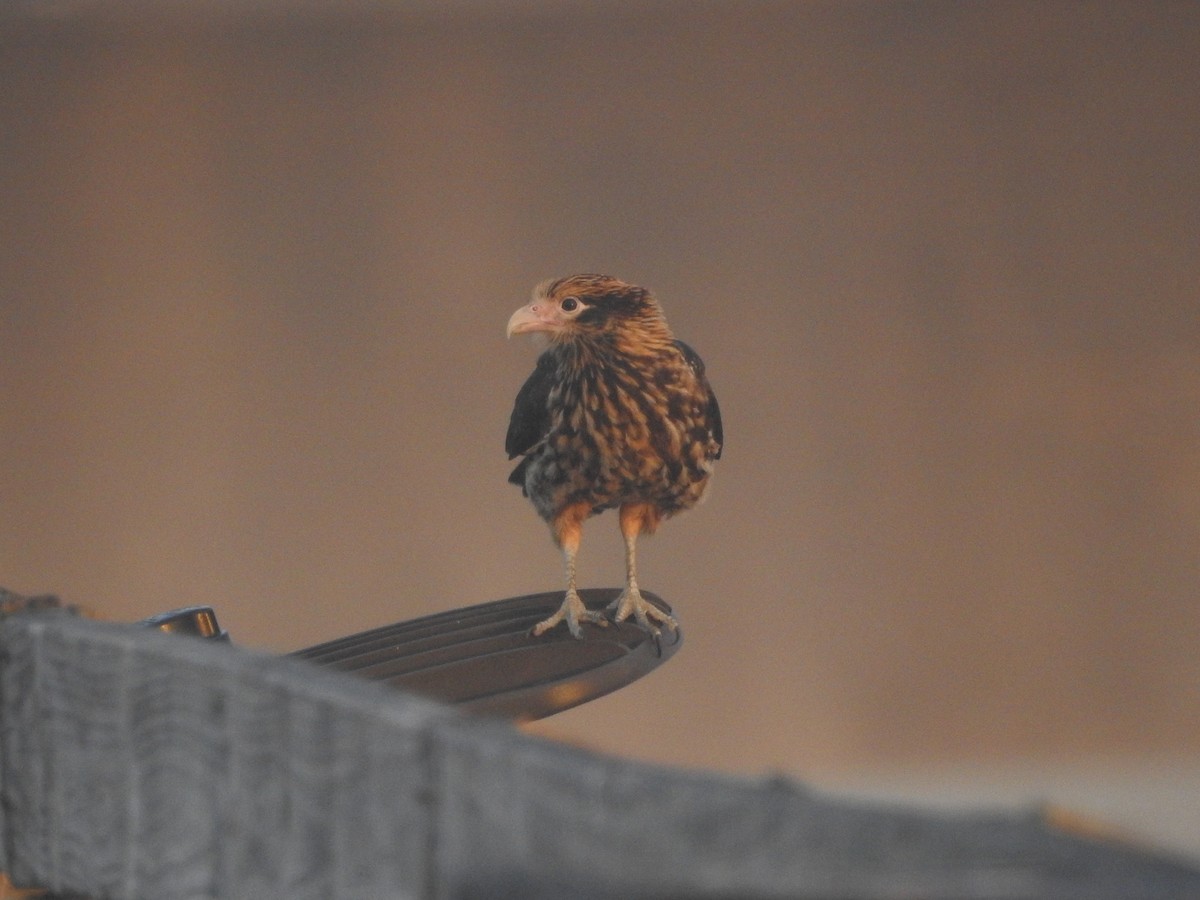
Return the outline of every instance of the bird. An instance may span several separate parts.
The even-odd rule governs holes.
[[[677,631],[677,620],[643,598],[637,582],[636,547],[640,534],[652,534],[663,520],[693,507],[704,497],[723,447],[722,415],[699,354],[674,336],[652,291],[607,275],[579,274],[543,282],[535,288],[531,302],[515,311],[507,323],[507,337],[536,333],[549,341],[517,395],[505,440],[509,460],[522,457],[507,480],[520,487],[550,531],[565,560],[566,593],[559,609],[531,629],[538,638],[564,621],[572,637],[583,638],[582,623],[609,624],[603,612],[587,610],[576,589],[576,560],[585,519],[615,508],[625,547],[625,587],[607,610],[618,625],[630,617],[658,638],[660,625]]]

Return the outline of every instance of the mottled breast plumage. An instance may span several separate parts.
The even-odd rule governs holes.
[[[509,479],[522,487],[542,517],[549,520],[568,505],[587,503],[596,512],[630,502],[652,502],[664,517],[689,508],[702,498],[723,440],[719,409],[698,355],[682,342],[672,340],[659,347],[632,353],[601,343],[556,343],[542,354],[532,375],[518,394],[505,444],[510,457],[525,455]]]

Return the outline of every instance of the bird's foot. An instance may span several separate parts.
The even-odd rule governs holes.
[[[608,622],[602,613],[588,610],[582,600],[574,589],[569,589],[566,594],[564,601],[556,612],[533,627],[531,634],[537,638],[565,620],[571,635],[578,639],[582,639],[581,622],[588,622],[607,627]]]
[[[670,615],[644,599],[637,587],[629,587],[607,607],[613,613],[612,618],[615,623],[619,624],[632,615],[637,623],[657,637],[660,633],[656,623],[664,625],[674,632],[678,629],[678,622]]]

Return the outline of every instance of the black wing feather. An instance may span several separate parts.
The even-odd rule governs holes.
[[[507,432],[505,448],[510,460],[527,452],[545,436],[550,426],[550,416],[548,408],[548,399],[554,383],[556,364],[551,352],[547,351],[539,357],[535,369],[518,392]]]
[[[699,355],[688,345],[682,341],[674,340],[675,345],[679,349],[688,365],[692,368],[703,390],[707,393],[708,407],[708,425],[710,433],[718,446],[715,458],[720,460],[723,447],[723,429],[718,401],[705,375],[705,366]]]

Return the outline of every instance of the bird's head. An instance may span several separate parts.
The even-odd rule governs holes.
[[[507,336],[541,332],[554,343],[604,339],[605,337],[670,342],[671,336],[658,303],[648,290],[605,275],[582,274],[544,282],[535,289],[532,301],[515,312],[508,322]]]

